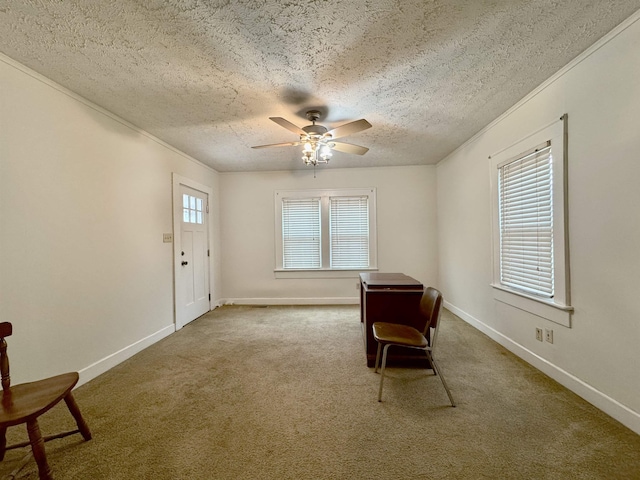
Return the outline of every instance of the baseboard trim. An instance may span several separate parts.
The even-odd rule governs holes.
[[[550,377],[582,398],[618,421],[636,433],[640,435],[640,414],[634,411],[566,371],[531,351],[459,308],[444,300],[444,307],[513,353]]]
[[[176,331],[174,323],[172,324],[110,355],[98,361],[79,371],[80,378],[77,386],[84,384],[102,374],[148,347]]]
[[[334,305],[355,304],[359,304],[359,297],[327,297],[323,298],[230,298],[218,301],[220,303],[226,305],[310,305]]]

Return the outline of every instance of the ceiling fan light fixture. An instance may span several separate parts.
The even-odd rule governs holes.
[[[302,159],[305,164],[307,165],[311,164],[312,161],[314,157],[313,152],[309,151],[310,152],[304,151],[303,152]]]
[[[332,156],[331,146],[321,140],[320,142],[311,142],[312,147],[311,151],[303,150],[303,160],[306,165],[311,165],[315,166],[319,164],[327,164]]]
[[[301,128],[280,117],[268,117],[274,122],[299,136],[299,142],[294,142],[256,146],[251,148],[259,148],[283,146],[293,146],[302,145],[302,159],[305,165],[327,164],[332,156],[332,148],[342,152],[362,155],[367,152],[368,148],[346,143],[333,141],[333,139],[356,133],[371,127],[370,123],[363,119],[348,123],[329,130],[324,126],[314,123],[320,118],[320,112],[316,110],[309,110],[306,116],[313,124]]]

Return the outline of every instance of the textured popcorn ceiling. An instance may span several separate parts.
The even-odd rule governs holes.
[[[303,168],[298,147],[253,150],[252,145],[295,141],[297,136],[267,119],[279,115],[300,126],[309,124],[303,113],[317,107],[325,116],[320,122],[330,128],[365,117],[374,127],[342,140],[371,148],[365,156],[335,153],[330,167],[347,167],[432,164],[439,161],[639,8],[640,0],[240,0],[214,1],[196,0],[148,1],[112,0],[0,0],[0,51],[8,56],[140,127],[219,171],[284,170]]]

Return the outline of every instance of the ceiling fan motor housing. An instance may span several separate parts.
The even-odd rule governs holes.
[[[306,132],[307,135],[312,136],[316,136],[320,137],[322,136],[328,131],[327,128],[321,125],[317,125],[313,124],[315,125],[310,125],[303,127],[302,126],[302,130]]]
[[[328,130],[327,128],[321,125],[316,125],[315,123],[320,117],[321,113],[316,110],[311,110],[306,113],[306,117],[314,124],[303,127],[302,126],[302,130],[310,137],[322,137]]]

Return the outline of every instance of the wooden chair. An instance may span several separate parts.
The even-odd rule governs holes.
[[[45,441],[63,437],[80,432],[85,440],[91,440],[91,434],[71,393],[79,378],[78,372],[67,373],[35,382],[21,384],[16,386],[10,386],[9,363],[7,353],[7,344],[5,338],[12,334],[12,324],[4,321],[0,326],[0,366],[2,390],[2,397],[0,415],[0,462],[4,457],[6,450],[31,445],[32,451],[38,467],[39,476],[41,480],[53,479],[46,457],[44,446]],[[43,438],[40,431],[37,418],[64,399],[79,429]],[[30,441],[6,447],[6,431],[8,427],[25,423]]]
[[[422,332],[408,325],[383,322],[376,322],[372,325],[373,335],[378,343],[375,370],[377,374],[382,347],[383,349],[381,374],[378,401],[381,401],[387,355],[388,349],[393,345],[423,350],[434,372],[440,379],[446,391],[452,406],[456,406],[451,393],[433,356],[439,328],[439,319],[442,302],[442,294],[434,288],[428,287],[424,292],[419,305],[420,316],[424,318],[425,324]]]

